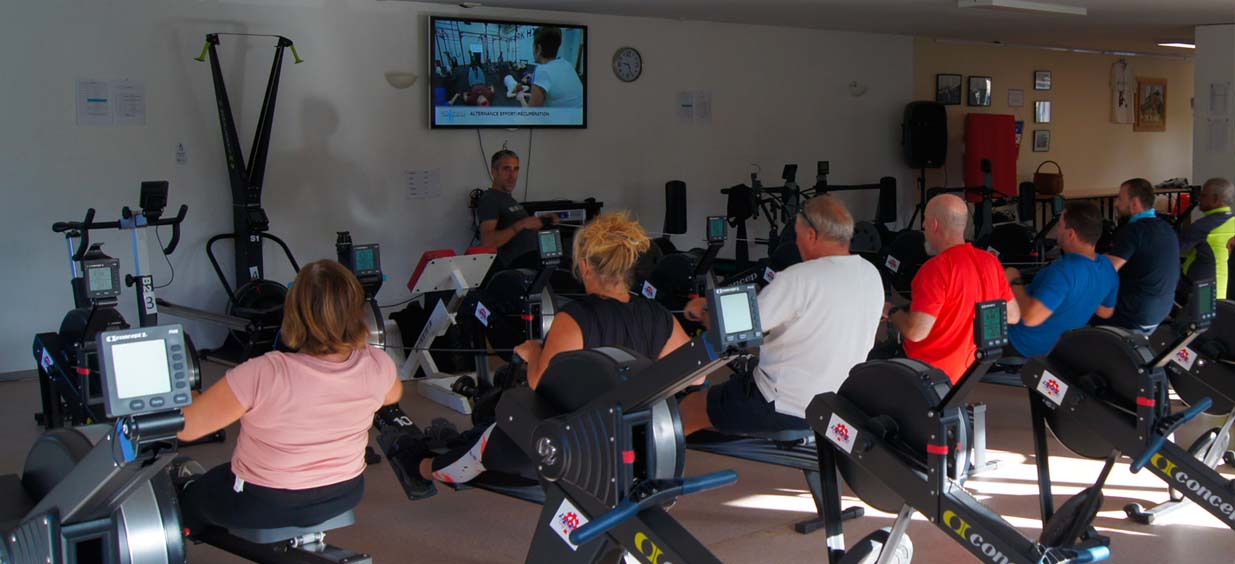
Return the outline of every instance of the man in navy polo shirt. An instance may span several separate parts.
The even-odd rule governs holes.
[[[1016,352],[1025,357],[1047,354],[1064,332],[1084,326],[1093,315],[1106,320],[1114,314],[1119,287],[1119,276],[1108,258],[1096,253],[1095,246],[1102,233],[1102,217],[1098,206],[1089,201],[1076,201],[1066,205],[1058,224],[1056,239],[1064,253],[1062,257],[1038,273],[1027,287],[1016,267],[1005,270],[1021,313],[1020,322],[1009,327],[1009,338]]]
[[[1180,274],[1180,252],[1177,237],[1169,223],[1157,217],[1153,206],[1156,195],[1150,182],[1142,178],[1135,178],[1122,183],[1115,205],[1120,217],[1129,220],[1116,232],[1113,249],[1106,255],[1119,274],[1120,282],[1119,293],[1115,312],[1108,324],[1148,334],[1154,330],[1171,311]]]

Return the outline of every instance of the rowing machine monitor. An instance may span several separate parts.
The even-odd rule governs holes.
[[[1212,279],[1195,283],[1189,300],[1188,311],[1191,322],[1195,324],[1197,328],[1207,328],[1215,318],[1217,309],[1216,286]]]
[[[977,303],[974,319],[974,337],[977,348],[984,353],[1001,349],[1009,344],[1006,303],[1002,300]]]
[[[99,258],[95,259],[86,259],[81,262],[84,279],[86,283],[86,295],[89,300],[115,299],[120,295],[120,273],[119,260],[112,258]]]
[[[763,340],[763,333],[758,311],[756,286],[752,284],[721,288],[715,288],[710,291],[708,313],[710,317],[712,338],[710,343],[718,353],[732,349],[754,347],[759,346]]]
[[[350,266],[358,278],[363,278],[373,276],[381,276],[380,255],[380,248],[378,244],[366,244],[352,246],[351,257],[352,263]]]
[[[539,254],[541,263],[545,265],[557,265],[563,256],[563,248],[560,230],[553,229],[539,231],[537,237]]]
[[[782,173],[782,179],[787,182],[794,182],[796,178],[798,165],[796,164],[785,164]]]
[[[725,217],[721,216],[709,216],[706,221],[707,229],[707,241],[710,245],[714,243],[724,243],[727,237],[727,227]]]
[[[188,363],[183,328],[177,324],[103,332],[98,335],[98,349],[101,355],[100,366],[103,378],[106,413],[111,417],[144,414],[183,408],[191,404]]]

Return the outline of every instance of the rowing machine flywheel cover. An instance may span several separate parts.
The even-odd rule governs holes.
[[[950,382],[945,374],[925,363],[907,358],[882,361],[872,361],[856,365],[837,393],[869,416],[893,421],[884,438],[918,464],[925,473],[927,459],[926,449],[934,425],[928,413],[932,412],[950,388]],[[863,471],[860,465],[847,456],[839,456],[837,460],[838,470],[857,496],[880,511],[897,513],[904,504],[904,500],[875,477]],[[968,448],[966,425],[961,425],[958,435],[949,439],[950,463],[966,469]],[[965,414],[957,413],[961,421],[968,421]]]
[[[1047,356],[1052,368],[1063,373],[1056,376],[1067,376],[1070,385],[1079,387],[1084,393],[1101,400],[1126,413],[1132,424],[1134,420],[1138,383],[1154,356],[1146,337],[1111,327],[1086,327],[1066,332]],[[1112,445],[1092,429],[1083,419],[1073,416],[1065,409],[1046,409],[1046,419],[1055,436],[1071,451],[1086,458],[1103,459],[1109,455]],[[1035,401],[1048,401],[1039,394],[1034,394]],[[1032,370],[1035,363],[1028,363],[1025,370]]]
[[[1217,315],[1209,329],[1196,338],[1190,346],[1191,352],[1200,358],[1191,359],[1191,367],[1187,368],[1176,359],[1166,365],[1172,386],[1182,401],[1190,406],[1208,396],[1214,404],[1205,412],[1211,415],[1226,415],[1235,410],[1235,366],[1227,362],[1235,359],[1235,302],[1220,299],[1217,303]]]

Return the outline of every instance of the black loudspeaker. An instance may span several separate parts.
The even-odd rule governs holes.
[[[663,233],[668,234],[680,235],[687,233],[687,218],[686,185],[684,181],[674,180],[665,183],[665,217]]]
[[[1035,185],[1031,182],[1021,182],[1018,187],[1018,218],[1020,222],[1032,221],[1036,224],[1036,194]]]
[[[912,169],[938,168],[945,164],[947,153],[947,118],[945,105],[930,101],[915,101],[906,105],[902,127],[902,143],[905,159]]]

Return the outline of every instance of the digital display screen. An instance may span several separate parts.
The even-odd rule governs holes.
[[[357,272],[371,271],[375,269],[374,250],[370,248],[364,248],[354,250],[354,267]]]
[[[113,280],[111,268],[100,267],[96,268],[88,268],[88,283],[89,291],[93,293],[113,291]]]
[[[540,232],[540,248],[542,254],[550,254],[559,252],[559,246],[555,232]]]
[[[720,311],[725,331],[728,334],[745,332],[753,329],[753,322],[748,295],[744,292],[719,295]]]
[[[125,399],[171,392],[171,388],[165,342],[160,339],[112,345],[112,358],[118,398]]]
[[[431,21],[430,74],[429,81],[432,127],[474,128],[479,127],[584,127],[587,79],[586,26],[434,17]]]
[[[1210,314],[1214,312],[1216,308],[1216,300],[1215,285],[1211,284],[1203,284],[1198,286],[1198,292],[1199,304],[1202,314]]]
[[[1005,337],[1002,323],[1003,319],[1001,310],[997,307],[989,307],[981,309],[983,331],[982,340],[987,341],[1001,340]]]
[[[715,217],[708,220],[708,229],[707,238],[710,240],[717,240],[725,238],[725,222],[724,218]]]

